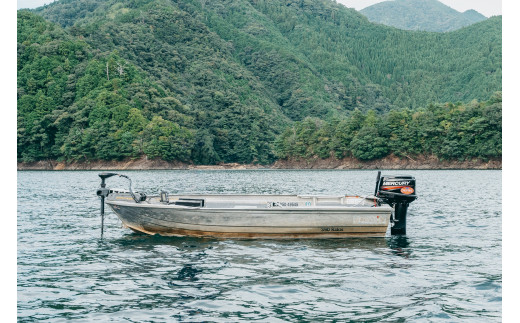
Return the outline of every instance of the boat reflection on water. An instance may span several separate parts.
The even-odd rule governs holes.
[[[305,249],[326,250],[339,250],[346,249],[345,252],[349,250],[382,250],[386,249],[393,254],[405,258],[409,258],[412,253],[410,246],[410,239],[406,236],[388,236],[384,240],[378,239],[355,238],[341,239],[306,239],[294,240],[286,239],[274,240],[270,239],[266,240],[258,239],[227,239],[205,238],[183,237],[166,237],[158,235],[150,235],[139,233],[128,233],[117,239],[103,242],[109,249],[115,247],[123,250],[156,251],[163,247],[167,248],[172,247],[182,254],[181,258],[190,258],[191,262],[201,260],[209,249],[218,248],[222,243],[234,245],[238,248],[254,249],[261,250],[265,248],[280,249],[292,249],[301,250]],[[187,267],[186,273],[191,270]]]
[[[210,249],[223,242],[227,242],[249,248],[254,247],[264,248],[270,245],[276,245],[277,248],[285,246],[290,248],[296,246],[308,248],[325,250],[328,249],[374,249],[387,247],[396,255],[408,257],[412,251],[408,248],[411,240],[406,236],[387,236],[385,240],[375,239],[358,238],[338,239],[306,239],[294,240],[286,239],[274,240],[270,239],[266,240],[260,239],[229,239],[207,238],[183,237],[166,237],[158,235],[150,235],[132,232],[124,235],[118,239],[110,240],[109,244],[112,244],[122,249],[145,250],[153,250],[160,246],[168,246],[177,248],[180,251],[199,251],[203,252],[208,248]]]
[[[298,241],[285,240],[280,242],[290,245],[299,245],[314,249],[325,250],[338,250],[342,249],[359,250],[368,250],[387,247],[384,239],[370,238],[348,238],[344,239],[305,239]]]
[[[105,241],[122,249],[137,250],[147,250],[152,251],[159,247],[173,247],[180,251],[203,251],[208,248],[212,248],[219,240],[208,238],[180,237],[166,237],[158,235],[150,235],[142,233],[133,232],[125,234],[117,239]]]
[[[393,254],[406,258],[409,258],[412,252],[412,251],[409,247],[410,243],[408,237],[404,236],[392,236],[386,239],[387,243],[387,244]]]

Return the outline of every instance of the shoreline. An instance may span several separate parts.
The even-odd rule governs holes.
[[[365,169],[395,169],[418,170],[438,170],[461,169],[502,170],[502,159],[496,159],[485,161],[476,159],[461,161],[442,161],[434,156],[424,156],[401,158],[391,155],[378,160],[368,161],[362,161],[352,158],[337,159],[333,158],[324,159],[314,158],[303,160],[279,160],[270,165],[227,163],[223,163],[215,165],[197,165],[180,162],[169,162],[161,160],[151,160],[145,157],[138,159],[130,159],[119,161],[94,161],[65,163],[52,160],[48,160],[29,163],[17,162],[17,171],[32,170],[53,170],[57,171],[64,170],[239,170],[262,169],[352,169],[360,170]]]

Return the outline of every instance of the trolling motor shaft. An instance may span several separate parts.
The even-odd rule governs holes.
[[[101,210],[101,237],[103,236],[104,220],[104,207],[105,199],[108,195],[110,191],[106,186],[105,180],[110,177],[117,175],[119,175],[115,173],[102,173],[98,175],[101,179],[101,183],[100,187],[97,191],[96,193],[101,199],[100,212]]]
[[[100,208],[101,216],[101,236],[103,236],[104,224],[104,209],[105,199],[110,193],[110,189],[106,187],[105,180],[110,177],[115,176],[123,177],[129,180],[129,192],[132,197],[137,204],[146,199],[146,194],[137,193],[138,196],[133,192],[132,187],[132,183],[131,179],[127,176],[122,174],[112,173],[101,173],[97,175],[101,178],[100,188],[96,192],[97,196],[101,197],[101,204]]]

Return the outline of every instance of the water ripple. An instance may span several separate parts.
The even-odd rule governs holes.
[[[263,322],[359,321],[368,322],[412,320],[416,322],[447,321],[488,322],[501,321],[502,291],[501,260],[501,171],[406,171],[417,178],[420,198],[409,207],[408,236],[378,239],[304,240],[289,241],[170,238],[136,234],[122,228],[118,219],[111,212],[106,219],[104,239],[100,239],[99,201],[94,193],[98,183],[97,172],[18,172],[18,317],[20,321],[63,321],[67,320],[135,322],[195,321],[223,322],[253,320]],[[172,192],[242,193],[329,194],[373,192],[374,171],[267,171],[153,171],[129,172],[139,190],[152,193],[164,188]],[[486,192],[470,185],[475,177],[487,183]],[[125,187],[126,183],[115,181],[116,186]]]

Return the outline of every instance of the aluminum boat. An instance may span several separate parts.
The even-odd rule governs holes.
[[[236,238],[256,238],[269,239],[369,237],[384,237],[390,225],[392,234],[404,234],[406,226],[406,213],[409,202],[415,200],[415,179],[410,176],[378,176],[375,195],[365,196],[278,195],[190,194],[169,195],[165,190],[155,196],[133,191],[130,178],[125,175],[110,173],[99,174],[102,180],[101,188],[96,192],[101,198],[102,223],[104,216],[104,202],[110,207],[122,222],[123,226],[138,232],[168,236],[182,236]],[[120,176],[128,179],[130,183],[129,191],[106,188],[105,179],[112,176]]]

